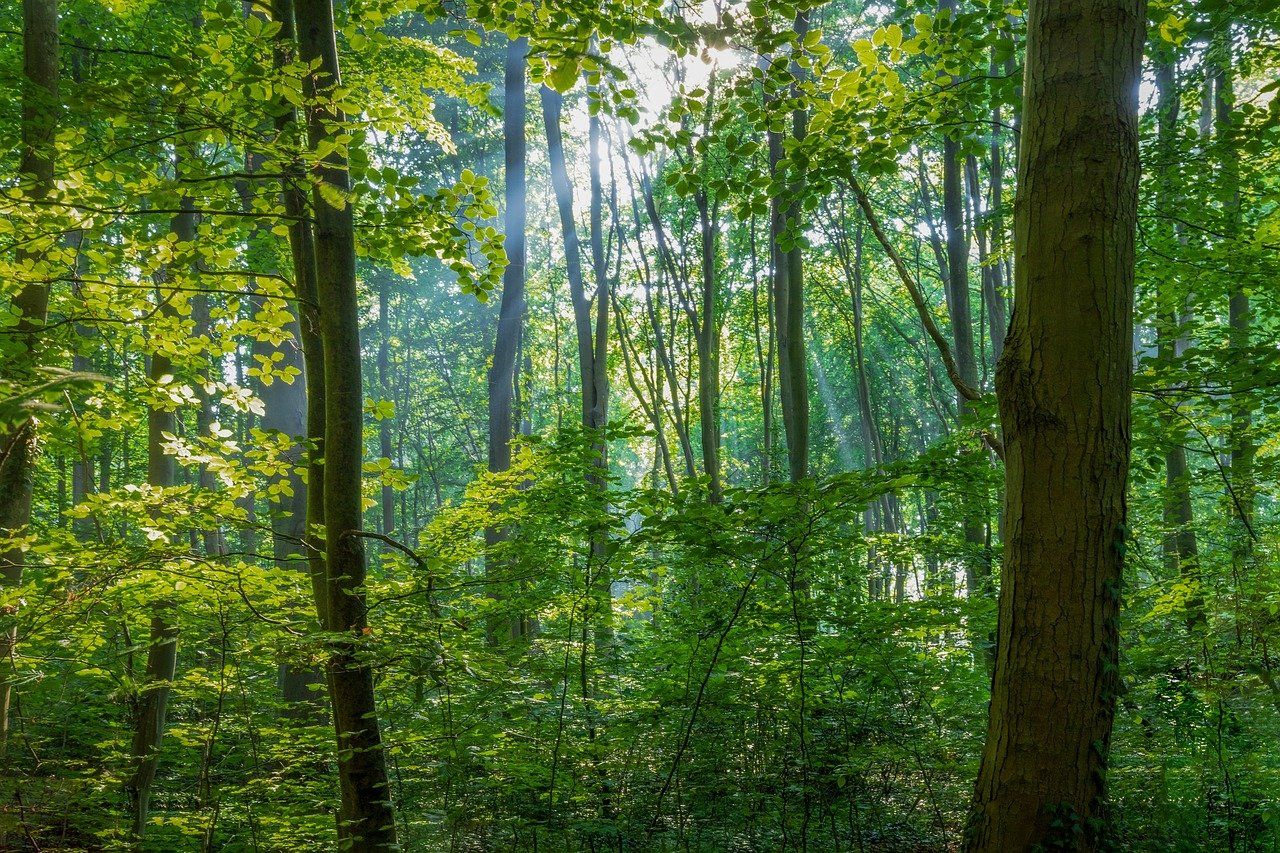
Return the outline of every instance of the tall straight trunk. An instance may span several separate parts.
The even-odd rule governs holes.
[[[161,599],[151,603],[152,613],[145,669],[137,695],[133,699],[133,734],[131,746],[132,771],[125,785],[131,808],[131,842],[136,847],[141,847],[148,818],[149,803],[157,770],[159,751],[164,733],[168,701],[176,671],[178,632],[171,601]],[[175,411],[152,407],[148,412],[148,436],[147,441],[148,483],[161,489],[176,486],[176,459],[164,452],[165,436],[178,433],[178,420]],[[189,199],[183,198],[182,211],[173,217],[171,227],[179,245],[190,247],[196,237],[196,215]],[[151,354],[149,376],[152,382],[172,381],[173,366],[169,356],[158,351]],[[172,304],[176,292],[164,288],[165,280],[174,274],[171,267],[159,277],[156,296],[161,314],[170,318],[176,313]],[[180,177],[180,160],[175,159],[175,177]]]
[[[1190,486],[1191,482],[1185,445],[1186,429],[1177,412],[1171,409],[1164,414],[1166,480],[1164,518],[1166,533],[1162,547],[1166,568],[1170,574],[1178,576],[1191,588],[1185,603],[1184,618],[1189,631],[1196,635],[1203,630],[1207,621],[1202,593],[1199,555]],[[1176,204],[1179,186],[1173,166],[1177,150],[1176,143],[1180,101],[1174,65],[1165,62],[1155,68],[1158,122],[1156,190],[1162,205]],[[1162,362],[1170,363],[1182,354],[1185,342],[1180,338],[1181,312],[1179,288],[1166,286],[1159,296],[1157,324],[1158,354]],[[1173,228],[1159,223],[1158,234],[1171,244],[1179,239]]]
[[[586,413],[588,426],[599,434],[594,446],[597,474],[591,479],[599,491],[602,508],[607,508],[608,500],[607,488],[608,458],[604,431],[607,427],[609,394],[608,351],[609,313],[612,292],[604,239],[603,188],[601,172],[601,140],[603,128],[598,114],[591,114],[588,121],[589,171],[590,190],[589,211],[589,238],[595,286],[595,324],[592,341],[590,409]],[[591,546],[593,568],[592,589],[596,609],[594,635],[597,646],[604,649],[613,647],[612,582],[607,559],[608,532],[603,528],[593,532]],[[612,808],[606,788],[604,808],[607,817]],[[584,380],[584,395],[588,392]]]
[[[720,456],[721,435],[720,422],[720,322],[715,261],[718,230],[718,217],[712,213],[712,205],[705,191],[700,188],[695,194],[695,203],[698,209],[700,240],[701,300],[695,329],[696,341],[695,346],[698,365],[699,418],[704,472],[708,479],[709,500],[715,504],[723,500],[723,486]]]
[[[282,186],[282,203],[290,222],[288,235],[299,321],[298,330],[303,358],[303,375],[306,400],[305,429],[307,464],[303,550],[311,582],[318,623],[321,627],[327,625],[328,595],[323,538],[318,533],[324,529],[324,472],[323,457],[326,399],[314,236],[307,200],[302,188],[304,178],[299,162],[284,166],[289,177]],[[272,0],[272,19],[281,25],[275,37],[273,60],[278,70],[292,61],[296,47],[296,31],[293,0]],[[275,123],[283,138],[293,142],[300,131],[295,110],[283,100]]]
[[[1247,371],[1238,370],[1233,373],[1230,404],[1231,420],[1229,429],[1231,505],[1236,524],[1232,542],[1232,558],[1234,577],[1243,577],[1253,557],[1254,520],[1256,497],[1254,474],[1253,404],[1248,389]],[[1215,38],[1214,48],[1219,55],[1210,73],[1214,80],[1213,132],[1220,163],[1220,186],[1223,194],[1222,231],[1227,241],[1237,240],[1240,230],[1239,168],[1233,112],[1235,101],[1230,41],[1225,32],[1221,38]],[[1228,297],[1229,346],[1236,358],[1244,359],[1250,344],[1251,316],[1250,298],[1246,283],[1237,276]]]
[[[56,0],[23,0],[23,58],[20,173],[27,199],[35,203],[45,198],[53,188],[59,80],[59,45],[58,6]],[[30,419],[6,429],[0,437],[0,536],[13,536],[30,523],[34,472],[37,459],[36,420]],[[3,365],[3,378],[20,384],[33,381],[39,360],[39,334],[46,321],[49,293],[48,281],[27,281],[10,306],[19,320],[4,336],[17,344]],[[11,666],[17,634],[10,616],[0,621],[0,756],[7,751],[12,683]],[[21,584],[24,555],[18,547],[0,551],[0,580],[6,587]],[[16,260],[32,262],[34,270],[40,270],[43,256],[22,250]]]
[[[1016,277],[1013,321],[996,381],[1006,452],[1006,541],[1000,595],[998,640],[988,730],[965,847],[969,851],[1026,850],[1036,845],[1094,851],[1105,843],[1107,764],[1118,682],[1118,616],[1126,525],[1126,485],[1129,458],[1133,282],[1138,173],[1137,100],[1145,21],[1143,0],[1032,0],[1029,8],[1024,108],[1015,227]]]
[[[784,206],[780,198],[771,200],[771,237],[773,264],[773,285],[774,319],[778,343],[778,375],[782,417],[788,450],[789,473],[792,482],[798,482],[808,476],[809,438],[809,396],[804,328],[803,253],[799,241],[801,207],[798,199],[792,199]],[[767,141],[771,173],[777,175],[783,155],[782,133],[770,130]],[[792,112],[791,135],[796,142],[802,141],[807,131],[807,113],[803,108]],[[794,31],[802,41],[809,30],[809,11],[801,11],[795,16]],[[803,175],[796,175],[789,181],[789,191],[798,194],[803,186]],[[779,242],[788,230],[793,244],[784,249]],[[799,75],[800,68],[793,63],[791,73]]]
[[[598,116],[589,117],[590,208],[589,213],[589,236],[591,264],[595,285],[595,313],[587,294],[581,262],[581,249],[573,207],[573,192],[566,165],[561,126],[563,96],[546,85],[540,89],[551,179],[561,226],[566,262],[566,270],[574,316],[581,384],[581,423],[585,429],[599,433],[606,427],[608,398],[607,351],[610,293],[603,236],[603,195],[600,171],[600,126]],[[608,532],[600,530],[591,534],[591,584],[597,642],[603,637],[611,637],[609,579],[604,567]],[[602,505],[606,502],[607,446],[599,434],[593,443],[595,472],[590,475],[590,481],[599,492]]]
[[[773,385],[776,339],[773,317],[773,290],[771,286],[765,289],[765,311],[762,316],[760,309],[759,268],[757,254],[756,224],[754,217],[749,222],[751,257],[751,288],[753,328],[757,366],[760,378],[761,418],[761,484],[766,486],[770,485],[772,474],[773,432]],[[761,333],[763,327],[767,327],[763,341]]]
[[[375,701],[372,667],[360,658],[360,645],[367,626],[364,588],[366,568],[362,531],[361,485],[363,446],[363,400],[353,212],[349,199],[350,181],[345,147],[340,145],[321,159],[316,176],[345,196],[339,208],[331,205],[318,190],[313,195],[314,244],[325,379],[324,505],[327,594],[327,630],[333,636],[327,670],[338,749],[338,771],[342,800],[339,824],[339,844],[354,844],[365,850],[390,850],[396,848],[396,833]],[[331,0],[295,0],[300,58],[316,69],[312,84],[317,99],[309,114],[308,135],[312,151],[335,141],[333,127],[346,119],[333,100],[340,80]]]
[[[978,376],[968,275],[969,238],[966,227],[962,161],[959,142],[947,136],[943,143],[943,214],[947,263],[946,294],[957,371],[962,381],[970,387],[977,388]],[[964,539],[971,552],[965,562],[969,595],[980,595],[989,582],[989,565],[982,552],[986,543],[984,515],[968,501],[962,522]],[[962,418],[972,419],[974,404],[958,392],[956,402]],[[954,9],[954,3],[942,2],[941,7]]]
[[[376,368],[380,391],[383,399],[393,400],[395,395],[391,388],[390,365],[390,299],[391,273],[383,270],[378,276],[378,346]],[[381,514],[379,531],[384,535],[391,535],[395,526],[395,499],[394,490],[388,483],[381,486],[380,501]],[[392,455],[392,439],[391,430],[393,423],[391,418],[383,417],[378,420],[379,450],[381,458],[390,459]]]
[[[989,209],[990,219],[987,226],[989,253],[999,255],[1004,246],[1004,162],[1001,139],[1003,125],[1000,105],[992,106],[991,135],[989,146],[990,184]],[[1002,352],[1008,326],[1008,312],[1004,291],[1003,268],[998,258],[985,261],[992,266],[991,281],[994,289],[988,295],[984,289],[984,298],[989,299],[988,312],[993,353],[993,361],[997,363]],[[989,65],[989,74],[994,78],[999,71],[994,56]]]
[[[488,470],[494,473],[508,471],[511,461],[511,443],[515,433],[514,412],[515,383],[523,317],[525,312],[526,224],[526,92],[527,40],[522,38],[508,42],[504,66],[504,131],[505,197],[504,224],[507,265],[504,272],[493,358],[488,377]],[[506,531],[490,525],[485,531],[486,545],[490,552],[486,559],[490,597],[501,598],[498,562],[491,550],[505,539]],[[526,623],[520,618],[497,617],[488,621],[487,632],[490,643],[526,634]]]
[[[965,173],[968,190],[970,217],[973,223],[978,248],[981,277],[981,292],[987,318],[993,362],[997,362],[1002,352],[1007,326],[1007,309],[1002,292],[1003,286],[1001,269],[992,257],[995,246],[994,237],[990,232],[989,224],[985,220],[977,158],[970,154],[965,161]]]

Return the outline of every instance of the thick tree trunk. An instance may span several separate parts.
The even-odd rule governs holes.
[[[317,190],[313,196],[315,261],[325,377],[324,505],[327,594],[327,629],[334,637],[327,669],[337,741],[342,807],[339,823],[339,841],[366,850],[390,850],[396,848],[396,835],[370,664],[360,659],[358,647],[367,628],[364,589],[366,566],[362,532],[361,486],[363,446],[363,401],[353,211],[349,200],[334,208]],[[340,79],[331,0],[296,0],[300,58],[318,68],[312,83],[317,96],[308,121],[309,144],[313,150],[332,140],[332,127],[346,118],[332,100]],[[341,145],[323,159],[317,171],[319,179],[346,196],[351,186],[345,150]]]
[[[987,739],[975,793],[975,810],[965,839],[968,851],[1028,850],[1034,845],[1098,850],[1105,832],[1106,765],[1119,680],[1117,623],[1126,528],[1126,487],[1129,453],[1134,238],[1137,202],[1137,93],[1146,12],[1142,0],[1031,0],[1015,230],[1016,267],[1014,317],[996,379],[1006,455],[1006,545],[1002,573],[998,642]]]
[[[23,58],[20,174],[28,200],[43,200],[53,187],[55,158],[54,141],[57,128],[59,69],[58,3],[54,0],[23,0]],[[34,472],[37,456],[35,419],[29,419],[0,434],[0,538],[15,535],[30,522]],[[16,345],[2,367],[4,379],[20,384],[32,381],[38,362],[39,333],[46,320],[50,285],[45,281],[29,281],[13,300],[12,309],[19,319],[4,335]],[[7,750],[12,685],[10,672],[17,632],[8,615],[0,623],[0,756]],[[6,587],[21,584],[24,556],[20,548],[0,550],[0,580]],[[18,254],[18,262],[31,261],[38,272],[43,258],[25,251]]]

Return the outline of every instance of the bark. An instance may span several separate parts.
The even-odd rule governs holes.
[[[957,372],[961,380],[970,388],[979,387],[969,283],[969,235],[966,228],[962,162],[959,141],[949,135],[943,139],[942,163],[943,177],[943,218],[947,264],[945,288]],[[983,595],[989,583],[989,565],[984,553],[985,539],[985,513],[977,511],[968,500],[961,527],[968,552],[965,565],[968,592],[970,596]],[[974,421],[973,403],[958,388],[956,403],[962,421]],[[954,16],[956,5],[955,0],[941,0],[939,10],[950,10]],[[975,453],[966,461],[973,466],[982,462]],[[980,495],[981,504],[985,507],[985,495]]]
[[[58,5],[56,0],[23,0],[23,57],[20,174],[27,198],[34,203],[44,199],[53,188],[59,78],[59,46]],[[18,534],[30,523],[34,472],[37,459],[36,422],[32,419],[6,428],[0,438],[0,538]],[[18,344],[3,366],[3,377],[20,385],[33,381],[39,360],[39,335],[47,316],[49,285],[46,281],[27,281],[11,305],[19,320],[5,336]],[[7,750],[12,685],[9,674],[17,635],[16,627],[8,616],[0,622],[0,756]],[[0,580],[6,587],[21,584],[24,556],[19,548],[7,548],[0,552]],[[16,256],[19,263],[30,261],[38,271],[43,257],[23,250]]]
[[[338,749],[338,772],[342,798],[338,842],[365,850],[395,850],[396,836],[370,665],[359,657],[359,646],[367,627],[364,590],[366,563],[363,543],[361,499],[363,404],[353,211],[347,198],[350,182],[345,148],[339,145],[318,163],[317,177],[344,195],[340,208],[331,205],[317,189],[313,198],[315,266],[325,380],[324,500],[328,630],[333,637],[327,669]],[[300,58],[317,69],[311,84],[317,96],[308,120],[309,144],[313,151],[332,139],[332,127],[346,118],[333,101],[333,90],[341,84],[331,0],[296,0]]]
[[[289,240],[293,273],[293,287],[299,309],[299,336],[303,357],[303,375],[306,400],[305,429],[307,464],[303,553],[306,558],[319,626],[327,625],[327,586],[323,539],[320,533],[324,527],[324,475],[323,454],[326,401],[314,236],[306,198],[302,188],[303,177],[300,163],[294,161],[285,166],[287,177],[281,192],[283,206],[290,217]],[[282,26],[277,34],[273,61],[279,69],[293,60],[296,35],[293,0],[272,0],[272,18]],[[295,111],[283,102],[275,124],[283,137],[293,143],[301,141],[293,138],[300,131]]]
[[[799,244],[801,207],[798,196],[803,187],[803,176],[792,176],[788,186],[788,195],[792,196],[784,206],[782,198],[771,198],[771,243],[772,247],[774,323],[778,344],[778,377],[782,418],[788,449],[788,462],[791,481],[798,482],[808,476],[809,438],[809,395],[804,327],[803,249]],[[770,131],[767,138],[770,170],[777,179],[783,158],[783,142],[781,132]],[[798,144],[807,133],[807,112],[802,108],[792,112],[791,136]],[[809,29],[809,12],[803,11],[796,14],[793,28],[798,39],[803,40]],[[787,232],[792,245],[785,249],[779,243]],[[793,62],[792,73],[798,76],[801,70]]]
[[[1013,322],[996,378],[1006,452],[1006,542],[1001,585],[998,643],[987,737],[964,849],[971,851],[1028,850],[1034,845],[1094,851],[1105,843],[1106,769],[1119,678],[1117,623],[1126,528],[1126,485],[1130,444],[1131,341],[1138,167],[1137,98],[1145,19],[1143,0],[1033,0],[1029,8],[1025,95],[1015,226],[1016,276]]]
[[[488,376],[488,470],[493,473],[506,472],[511,465],[511,443],[515,432],[514,411],[515,384],[522,324],[525,310],[526,222],[526,91],[527,39],[511,40],[507,46],[504,67],[504,127],[505,197],[504,226],[507,263],[504,273],[493,359]],[[490,525],[485,532],[487,553],[486,562],[488,591],[491,598],[501,599],[501,562],[491,552],[507,537],[504,530]],[[489,620],[486,632],[491,643],[507,638],[517,638],[526,634],[528,625],[519,617],[498,616]]]

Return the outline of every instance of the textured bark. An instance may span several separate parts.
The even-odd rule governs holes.
[[[53,187],[59,75],[59,42],[57,0],[23,0],[23,60],[20,174],[27,199],[35,202],[45,198]],[[15,535],[30,522],[34,471],[37,459],[36,422],[32,418],[4,430],[0,438],[0,537]],[[20,319],[4,336],[15,340],[18,346],[2,367],[4,379],[20,384],[32,381],[38,362],[39,333],[46,320],[50,285],[44,281],[29,281],[14,299],[11,307]],[[0,621],[0,756],[7,750],[12,686],[10,672],[17,627],[7,617]],[[21,584],[24,557],[20,548],[0,551],[0,582],[9,587]],[[42,256],[21,250],[16,260],[41,264]]]
[[[335,208],[316,190],[313,200],[315,261],[325,380],[324,504],[327,598],[327,629],[334,637],[327,666],[338,751],[338,770],[342,801],[339,823],[339,842],[363,850],[390,850],[396,848],[396,834],[375,701],[371,666],[359,659],[358,646],[367,626],[364,590],[366,563],[362,534],[361,488],[363,437],[363,400],[353,212],[348,200]],[[299,0],[295,3],[301,60],[318,67],[312,84],[317,95],[308,120],[309,143],[313,151],[330,138],[331,127],[346,118],[332,100],[332,91],[340,82],[331,0]],[[345,194],[351,189],[345,150],[340,146],[324,157],[317,170],[319,179]]]
[[[966,843],[968,851],[1021,851],[1034,847],[1096,850],[1103,842],[1106,819],[1106,768],[1118,683],[1117,622],[1126,531],[1126,487],[1129,453],[1134,238],[1137,201],[1137,92],[1145,19],[1143,0],[1031,0],[1015,228],[1016,272],[1013,322],[996,378],[1006,453],[1006,544],[1002,575],[998,640],[988,731]]]

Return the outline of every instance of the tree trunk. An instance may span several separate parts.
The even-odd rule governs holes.
[[[176,673],[178,632],[171,601],[161,599],[153,603],[145,671],[133,703],[134,729],[131,747],[132,771],[125,788],[131,805],[131,844],[141,848],[148,817],[149,803],[157,768],[171,686]],[[164,451],[165,434],[174,435],[178,433],[178,418],[173,410],[152,407],[148,411],[148,484],[158,488],[170,488],[176,485],[176,461]],[[182,211],[173,218],[171,226],[179,245],[191,248],[196,235],[196,215],[189,199],[182,198]],[[158,351],[151,354],[149,374],[152,383],[173,382],[173,365],[168,355]],[[156,295],[160,313],[167,317],[175,316],[174,291],[164,292],[164,279],[172,277],[172,266],[159,277]],[[175,158],[175,177],[180,177],[181,161]]]
[[[342,799],[338,841],[366,850],[390,850],[396,848],[396,834],[378,720],[371,666],[360,659],[359,647],[367,628],[364,588],[366,567],[362,531],[361,489],[363,437],[363,401],[353,211],[348,199],[335,208],[316,190],[313,201],[315,263],[325,379],[324,508],[327,581],[327,629],[332,636],[328,673],[338,750],[338,768]],[[333,139],[333,127],[346,119],[333,100],[340,78],[331,0],[296,0],[300,58],[317,69],[310,85],[317,96],[308,120],[309,143],[313,151]],[[319,179],[346,196],[351,188],[345,147],[340,145],[325,156],[317,169]]]
[[[1171,407],[1164,414],[1166,481],[1164,520],[1166,527],[1163,548],[1166,568],[1171,575],[1179,576],[1190,588],[1185,604],[1184,616],[1188,630],[1194,635],[1202,631],[1206,625],[1197,540],[1190,489],[1191,482],[1185,445],[1187,431],[1176,410]],[[1175,204],[1178,185],[1173,165],[1177,150],[1176,143],[1180,101],[1174,65],[1163,62],[1155,68],[1158,121],[1156,192],[1162,204]],[[1180,337],[1180,287],[1167,286],[1161,289],[1157,320],[1158,356],[1163,363],[1173,363],[1182,353],[1184,342]],[[1179,239],[1173,227],[1157,223],[1155,232],[1171,246]],[[1169,285],[1178,284],[1175,278]]]
[[[988,731],[966,843],[968,851],[1026,850],[1036,845],[1095,851],[1105,831],[1106,767],[1119,678],[1117,621],[1126,530],[1126,487],[1129,453],[1134,238],[1137,202],[1137,98],[1145,19],[1143,0],[1031,0],[1015,230],[1016,267],[1014,317],[996,377],[1006,457],[1006,545],[1002,573],[998,642]]]
[[[390,300],[391,272],[385,270],[378,273],[378,331],[377,372],[381,397],[385,400],[394,400],[395,396],[391,387],[390,366]],[[395,527],[394,514],[395,498],[394,489],[385,483],[380,489],[380,504],[381,508],[380,533],[390,536]],[[392,418],[380,417],[378,421],[379,449],[381,458],[392,459]]]
[[[798,482],[808,476],[809,437],[809,396],[804,326],[803,254],[799,240],[801,207],[798,199],[791,199],[784,208],[781,198],[773,198],[771,202],[771,243],[772,247],[774,320],[778,343],[778,375],[782,417],[788,450],[789,473],[792,482]],[[767,138],[770,169],[776,176],[783,158],[782,134],[771,130]],[[801,108],[792,112],[792,138],[798,142],[803,139],[807,131],[807,112]],[[798,39],[803,40],[809,29],[809,12],[804,10],[795,16],[794,31]],[[790,190],[798,194],[803,186],[803,175],[794,175],[790,181]],[[800,75],[799,65],[792,63],[792,74]],[[785,249],[780,243],[785,233],[788,244]]]
[[[526,91],[527,39],[509,41],[506,52],[504,74],[505,245],[507,264],[504,273],[493,359],[488,376],[488,469],[495,474],[508,471],[511,461],[511,444],[515,428],[513,412],[517,361],[525,306],[526,224]],[[492,554],[492,549],[505,539],[506,531],[491,525],[485,529],[488,591],[491,598],[502,599],[500,574],[501,564]],[[490,642],[523,636],[527,627],[520,617],[492,617],[486,627]]]
[[[1232,513],[1236,523],[1232,538],[1233,577],[1244,578],[1253,559],[1254,520],[1256,497],[1254,473],[1253,405],[1248,387],[1250,371],[1242,364],[1232,375],[1229,436],[1230,450],[1230,484]],[[1225,36],[1215,39],[1212,50],[1220,54],[1210,72],[1214,80],[1213,132],[1221,167],[1220,187],[1223,195],[1222,232],[1228,242],[1236,241],[1240,231],[1239,163],[1237,159],[1233,110],[1235,101],[1230,42]],[[1228,302],[1229,345],[1233,355],[1243,362],[1247,357],[1251,334],[1251,307],[1247,281],[1237,276],[1230,292]]]
[[[20,173],[28,200],[40,201],[53,189],[59,77],[59,45],[58,6],[56,0],[23,0],[23,59]],[[32,418],[6,429],[0,439],[0,538],[16,535],[30,523],[34,472],[37,458],[36,422]],[[3,367],[3,377],[20,385],[33,381],[38,363],[39,334],[46,321],[49,292],[48,281],[27,281],[11,305],[19,320],[5,335],[7,348],[13,347]],[[7,750],[12,685],[10,672],[17,632],[9,616],[0,621],[0,756]],[[21,584],[24,556],[19,548],[0,551],[0,580],[6,587]],[[17,262],[31,261],[35,270],[42,268],[42,255],[20,250]]]

